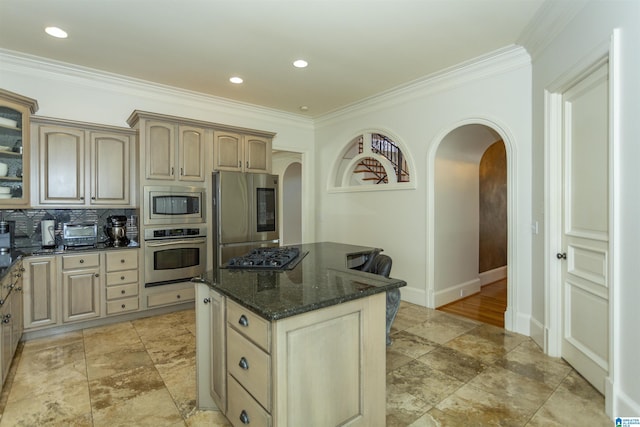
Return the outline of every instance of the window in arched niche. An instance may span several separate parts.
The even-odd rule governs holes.
[[[359,135],[352,139],[342,153],[340,158],[335,179],[335,187],[348,187],[371,186],[385,184],[401,184],[410,182],[409,162],[399,146],[392,138],[377,132],[368,132]]]

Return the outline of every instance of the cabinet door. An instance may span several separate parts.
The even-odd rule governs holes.
[[[245,136],[245,171],[250,172],[271,173],[271,147],[272,143],[270,139],[254,136]]]
[[[40,204],[58,204],[81,205],[85,203],[84,197],[85,191],[84,183],[85,177],[85,136],[84,131],[78,129],[55,126],[39,126],[39,133],[38,144],[39,148]]]
[[[175,176],[175,125],[161,122],[148,121],[145,127],[145,147],[146,179],[173,180]]]
[[[108,205],[119,204],[126,205],[130,203],[129,189],[130,185],[130,160],[131,140],[128,135],[122,135],[93,132],[90,137],[91,173],[90,186],[91,190],[90,205]]]
[[[242,136],[238,134],[218,132],[214,133],[214,154],[213,158],[215,170],[242,171],[243,167],[243,143]]]
[[[23,292],[24,304],[23,308],[24,316],[24,329],[56,324],[58,317],[56,309],[58,305],[55,256],[48,257],[29,257],[24,261]]]
[[[12,292],[11,312],[12,316],[12,355],[15,353],[17,346],[22,336],[24,327],[23,312],[23,302],[22,281],[22,277],[19,277]]]
[[[25,106],[3,98],[4,91],[0,90],[0,117],[14,121],[17,125],[0,123],[0,162],[7,165],[7,172],[0,175],[0,186],[10,188],[10,196],[4,196],[0,201],[0,208],[14,208],[20,205],[26,206],[29,202],[29,187],[30,171],[29,152],[30,110]]]
[[[178,139],[180,168],[179,173],[179,180],[184,181],[204,181],[204,149],[205,145],[204,134],[204,129],[186,126],[179,126],[179,141]]]
[[[224,350],[226,347],[226,326],[225,297],[210,289],[211,332],[210,347],[211,360],[210,385],[210,393],[212,398],[220,410],[225,414],[227,406],[226,391],[227,387],[226,382],[226,355]]]
[[[100,289],[99,270],[96,268],[83,270],[63,272],[62,276],[63,296],[63,321],[66,322],[95,318],[101,316],[100,303]]]

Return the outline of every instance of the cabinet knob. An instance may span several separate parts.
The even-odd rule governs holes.
[[[93,196],[92,195],[91,200],[96,200],[96,198],[97,197]]]
[[[124,294],[127,292],[125,290],[121,290],[121,294],[125,295]]]
[[[80,259],[79,262],[81,264],[83,264],[85,262],[84,259]]]
[[[4,304],[5,300],[6,299],[1,299],[0,297],[0,306],[2,306]]]
[[[3,323],[7,324],[11,321],[7,318],[4,318],[2,321]]]
[[[180,299],[181,298],[180,294],[177,294],[177,299]]]
[[[121,280],[125,280],[125,276],[121,276]]]
[[[238,321],[238,322],[241,326],[248,327],[249,325],[249,323],[247,318],[245,315],[241,315]]]
[[[205,305],[206,304],[207,304],[211,302],[211,298],[207,297],[206,298],[205,297],[203,301]]]
[[[125,263],[125,259],[121,259],[120,261],[121,263]]]
[[[244,410],[242,410],[239,418],[242,423],[246,425],[250,423],[250,420],[248,415],[246,411]]]
[[[171,167],[170,177],[171,176],[175,175],[174,174],[174,167]]]
[[[84,196],[82,196],[78,199],[83,200],[84,200]]]
[[[123,303],[121,306],[122,309],[125,309],[126,307],[125,303],[124,305]]]
[[[94,277],[98,278],[96,277],[99,277],[99,273],[95,273],[94,276]]]
[[[239,361],[239,367],[244,370],[248,370],[249,369],[249,365],[248,362],[245,357],[241,357]]]

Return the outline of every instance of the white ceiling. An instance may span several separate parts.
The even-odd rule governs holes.
[[[300,114],[300,106],[308,106],[308,116],[317,116],[517,42],[544,0],[197,0],[0,0],[0,48],[29,54],[171,86]],[[44,34],[44,26],[60,26],[69,33],[69,38],[60,41]],[[307,69],[296,69],[290,64],[300,57],[310,62]],[[238,86],[227,81],[233,75],[241,76],[246,83]]]

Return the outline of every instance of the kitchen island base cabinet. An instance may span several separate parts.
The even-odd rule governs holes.
[[[200,299],[209,298],[203,284],[197,284],[200,289],[196,306],[198,367],[197,379],[212,378],[212,372],[221,369],[220,362],[226,353],[227,391],[227,411],[219,406],[234,426],[250,425],[281,426],[384,426],[386,410],[385,368],[386,360],[385,335],[385,293],[380,293],[267,323],[267,328],[262,324],[265,320],[226,297],[226,341],[221,339],[219,316],[216,321]],[[198,407],[204,409],[203,402],[212,401],[211,391],[200,383],[198,387]],[[208,351],[210,358],[206,364],[204,356]],[[220,345],[211,345],[214,340]]]

